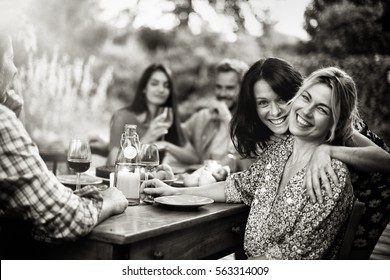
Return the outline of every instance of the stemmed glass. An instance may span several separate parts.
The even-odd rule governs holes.
[[[85,172],[90,168],[91,160],[91,152],[90,147],[87,140],[81,139],[72,139],[68,149],[67,160],[69,168],[75,171],[76,175],[76,191],[80,191],[80,177],[81,173]]]
[[[150,173],[156,171],[157,168],[159,164],[159,153],[158,146],[155,144],[142,144],[141,147],[139,157],[140,155],[139,161],[140,159],[140,167],[144,169],[145,173],[145,181],[147,181]],[[144,199],[144,201],[153,201],[152,197],[149,196]]]
[[[161,107],[159,110],[160,114],[158,114],[163,116],[162,122],[168,127],[171,127],[173,123],[173,112],[172,107]],[[164,134],[161,138],[161,139],[163,142],[165,138]]]

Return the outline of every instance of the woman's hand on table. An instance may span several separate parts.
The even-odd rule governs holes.
[[[312,202],[316,202],[316,198],[321,204],[323,200],[321,193],[321,184],[325,187],[326,192],[329,197],[332,197],[332,192],[331,190],[329,176],[335,184],[338,184],[338,178],[331,166],[331,161],[329,145],[323,144],[316,148],[314,152],[311,157],[307,167],[307,172],[305,182],[307,194]]]
[[[141,193],[155,197],[162,196],[166,196],[175,195],[179,194],[179,189],[168,185],[158,179],[151,179],[153,180],[144,181],[141,185]]]

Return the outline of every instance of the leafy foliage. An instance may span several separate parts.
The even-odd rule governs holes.
[[[96,54],[107,38],[109,31],[109,27],[98,19],[99,9],[97,0],[69,0],[65,1],[59,0],[0,0],[8,4],[3,8],[3,3],[0,3],[0,20],[6,15],[7,19],[4,21],[7,27],[15,26],[15,29],[31,29],[36,34],[37,46],[34,50],[42,53],[52,51],[54,47],[58,47],[60,51],[72,55],[86,57],[92,54]],[[23,36],[27,33],[23,31]]]
[[[374,53],[383,54],[390,54],[390,32],[383,32],[383,26],[382,19],[385,9],[385,2],[380,0],[372,0],[368,1],[352,0],[345,1],[339,0],[313,0],[305,12],[305,29],[312,38],[309,44],[313,50],[327,53],[338,56],[342,56],[348,54],[370,54]]]
[[[217,13],[226,13],[234,16],[237,28],[235,32],[236,41],[227,40],[225,34],[214,32],[204,26],[196,36],[187,27],[190,14],[194,12],[192,0],[174,1],[176,8],[174,12],[181,20],[178,28],[168,32],[148,28],[134,29],[131,24],[136,11],[129,11],[129,25],[119,30],[101,24],[96,18],[96,0],[67,1],[53,0],[33,0],[36,6],[30,18],[38,38],[38,53],[21,55],[19,43],[15,45],[15,56],[21,66],[15,84],[16,91],[22,93],[25,99],[26,126],[35,139],[42,143],[59,142],[66,144],[70,138],[76,134],[88,135],[96,133],[107,135],[109,130],[109,119],[116,109],[132,101],[138,80],[143,70],[152,62],[163,62],[171,68],[180,103],[179,109],[182,120],[186,119],[198,108],[206,105],[212,97],[215,63],[226,57],[240,59],[249,64],[267,56],[278,56],[290,61],[306,74],[323,66],[338,65],[353,76],[358,86],[362,115],[372,129],[390,142],[389,112],[390,102],[390,89],[385,77],[390,65],[390,56],[373,54],[382,52],[385,47],[390,50],[385,34],[380,33],[379,19],[383,9],[382,1],[347,0],[315,0],[306,12],[307,29],[313,40],[305,45],[305,53],[315,50],[321,52],[302,55],[291,54],[292,47],[278,48],[272,29],[274,24],[266,10],[254,8],[255,1],[228,1],[208,0]],[[243,28],[245,20],[241,12],[242,4],[250,4],[265,33],[262,37],[250,36]]]

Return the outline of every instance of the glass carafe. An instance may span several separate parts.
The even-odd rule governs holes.
[[[137,125],[126,124],[124,128],[124,132],[121,137],[121,141],[120,146],[115,163],[115,171],[114,186],[121,190],[127,199],[129,205],[138,205],[140,202],[140,181],[139,158],[139,153],[140,143],[138,135],[136,131]]]

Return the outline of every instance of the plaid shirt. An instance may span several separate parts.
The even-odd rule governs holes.
[[[89,233],[96,224],[101,211],[103,198],[97,188],[93,186],[86,186],[76,196],[70,188],[64,187],[48,169],[39,155],[38,149],[29,136],[22,124],[11,110],[0,104],[0,216],[17,216],[32,223],[33,227],[32,234],[34,238],[42,241],[51,242],[62,240],[73,240]]]

